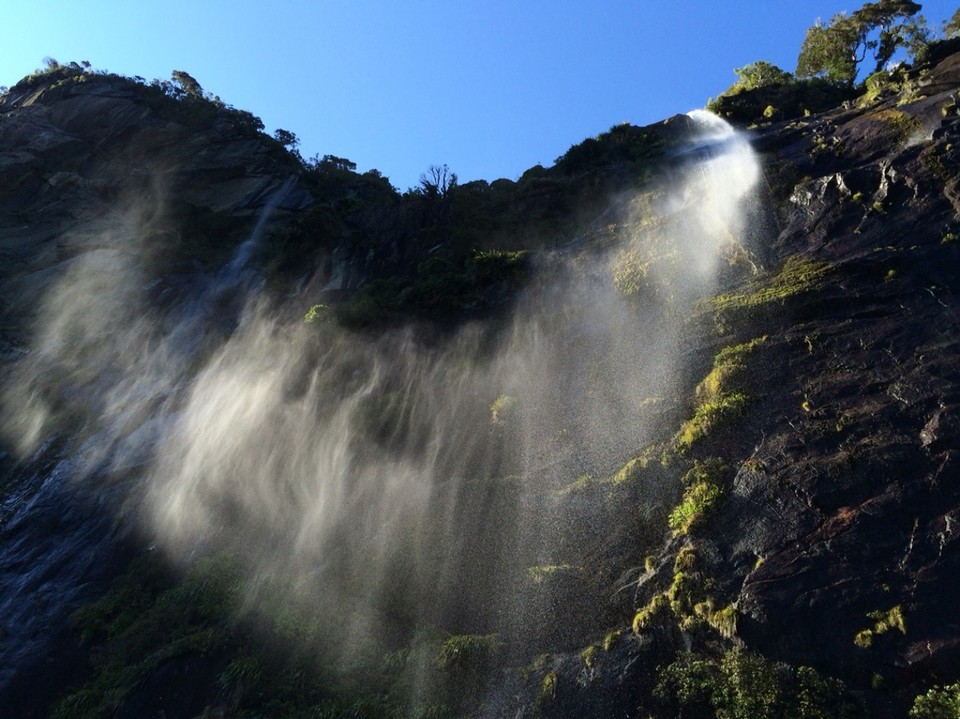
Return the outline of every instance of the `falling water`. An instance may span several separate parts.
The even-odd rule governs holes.
[[[621,204],[617,246],[608,251],[582,250],[543,256],[537,269],[541,279],[518,305],[506,326],[469,325],[439,347],[420,343],[413,329],[398,328],[374,338],[356,336],[332,324],[288,323],[250,288],[237,327],[212,339],[197,329],[217,322],[196,309],[161,311],[149,304],[142,266],[126,252],[92,253],[48,293],[31,353],[21,362],[5,398],[3,424],[27,453],[61,427],[65,413],[86,418],[76,433],[78,476],[136,471],[137,481],[126,484],[125,512],[176,561],[183,562],[222,547],[243,558],[251,604],[265,587],[284,586],[291,603],[307,596],[333,652],[346,659],[369,642],[397,643],[427,623],[458,632],[517,631],[547,605],[530,597],[530,568],[563,566],[571,535],[591,531],[564,489],[583,477],[607,477],[658,435],[658,407],[673,389],[681,368],[680,323],[694,301],[712,291],[718,261],[735,246],[748,253],[752,239],[743,214],[760,172],[749,145],[718,118],[695,112],[690,120],[696,134],[671,183]],[[246,266],[257,237],[288,183],[267,204],[256,229],[221,275],[234,278]],[[134,216],[116,225],[117,243],[144,231]]]

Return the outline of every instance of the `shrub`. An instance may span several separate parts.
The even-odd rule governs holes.
[[[822,677],[811,667],[792,668],[735,647],[717,659],[685,653],[669,664],[657,669],[658,680],[653,691],[654,697],[671,716],[707,716],[725,719],[850,719],[865,717],[865,710],[862,701],[848,693],[843,683],[835,679]]]
[[[685,452],[691,448],[693,444],[710,433],[710,431],[722,423],[742,414],[749,401],[748,395],[739,392],[724,394],[712,401],[706,402],[697,407],[693,416],[682,425],[675,439],[675,443],[678,451]]]
[[[908,715],[910,719],[956,719],[960,714],[960,681],[951,685],[932,688],[924,694],[917,696]]]
[[[669,527],[675,535],[680,536],[687,534],[695,526],[703,521],[724,496],[724,491],[722,487],[709,481],[699,481],[687,487],[680,504],[671,511],[668,520]]]

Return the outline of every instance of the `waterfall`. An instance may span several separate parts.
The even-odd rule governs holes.
[[[188,309],[162,316],[145,302],[142,269],[124,254],[107,254],[80,265],[51,290],[31,352],[19,365],[4,401],[3,424],[24,450],[37,448],[53,431],[69,431],[52,396],[84,419],[73,475],[88,477],[124,473],[125,513],[176,563],[222,547],[241,557],[248,574],[249,602],[255,606],[265,585],[294,603],[307,596],[332,650],[346,661],[371,641],[398,642],[428,623],[459,632],[519,631],[522,623],[543,626],[544,589],[529,586],[539,567],[564,567],[569,560],[557,552],[593,530],[566,489],[580,478],[608,476],[642,449],[659,430],[656,404],[671,393],[681,366],[680,320],[696,300],[710,292],[718,260],[731,245],[750,246],[743,209],[760,172],[748,144],[719,119],[698,112],[690,119],[697,132],[669,185],[619,203],[616,246],[606,251],[545,254],[537,268],[545,279],[521,301],[504,328],[473,323],[439,346],[422,344],[411,328],[398,328],[376,337],[357,336],[334,325],[287,323],[250,287],[238,283],[273,211],[293,185],[291,178],[270,196],[253,231]],[[239,284],[243,308],[230,332],[210,335],[207,297]],[[110,273],[114,287],[92,283],[90,273]],[[119,229],[118,245],[138,230],[135,222]],[[87,324],[84,336],[73,335],[77,320]]]
[[[290,175],[279,188],[271,191],[258,215],[257,222],[249,236],[240,244],[233,257],[219,275],[218,280],[219,284],[226,284],[235,281],[248,264],[253,253],[260,244],[264,231],[275,210],[287,197],[297,181],[296,175]]]

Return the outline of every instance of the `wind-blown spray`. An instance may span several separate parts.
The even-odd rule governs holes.
[[[505,326],[469,325],[439,346],[419,343],[414,329],[398,329],[374,338],[356,336],[332,324],[287,323],[251,288],[236,331],[211,334],[200,330],[217,324],[209,302],[180,303],[194,309],[161,313],[149,304],[141,261],[118,249],[89,253],[51,289],[40,316],[34,349],[16,370],[24,381],[7,393],[3,423],[26,451],[52,430],[59,405],[98,419],[84,430],[88,467],[139,468],[143,479],[130,493],[145,528],[176,560],[224,547],[244,559],[251,603],[279,590],[292,602],[308,597],[331,651],[344,659],[376,642],[396,646],[426,623],[457,632],[512,631],[543,607],[530,598],[530,568],[563,566],[564,534],[580,531],[576,514],[557,497],[581,476],[603,477],[639,451],[659,430],[653,406],[671,391],[680,356],[678,320],[696,299],[710,292],[718,261],[747,236],[743,210],[760,172],[749,146],[719,119],[697,112],[690,120],[696,134],[672,182],[625,203],[615,249],[560,252],[540,259],[538,280]],[[233,279],[249,261],[252,244],[244,243],[223,274]],[[127,239],[146,231],[142,216],[112,229]]]

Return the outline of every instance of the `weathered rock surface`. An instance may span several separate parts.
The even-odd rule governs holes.
[[[562,495],[584,524],[558,541],[580,568],[564,580],[583,584],[566,605],[552,597],[540,639],[552,653],[530,669],[498,672],[477,713],[486,716],[663,716],[651,696],[659,668],[688,648],[716,655],[734,646],[840,678],[864,697],[871,716],[903,716],[913,698],[930,686],[960,680],[960,255],[960,120],[954,95],[960,88],[960,55],[940,49],[932,66],[897,96],[753,129],[777,225],[766,247],[755,248],[763,270],[724,287],[726,301],[705,300],[684,328],[691,394],[718,350],[765,337],[744,359],[745,409],[683,452],[670,445],[687,402],[675,398],[662,413],[664,462],[646,462],[629,482]],[[122,252],[110,232],[124,222],[150,251],[140,277],[160,306],[174,306],[187,288],[209,277],[275,204],[276,219],[289,221],[312,202],[288,156],[222,118],[198,126],[157,111],[130,85],[92,76],[86,82],[11,91],[0,103],[0,348],[6,360],[23,353],[28,319],[37,312],[46,289],[83,259]],[[23,465],[2,454],[0,525],[0,617],[0,696],[30,716],[44,716],[51,698],[34,696],[37,679],[78,683],[90,669],[66,617],[83,601],[99,595],[126,560],[129,528],[100,509],[112,491],[65,491],[71,453],[58,437]],[[347,291],[394,263],[413,264],[431,251],[433,237],[393,205],[383,204],[350,225],[315,216],[316,226],[336,228],[321,271],[304,270],[319,290]],[[666,529],[667,506],[643,506],[648,496],[680,497],[679,475],[696,460],[719,460],[730,470],[723,503],[686,534]],[[734,623],[669,621],[630,629],[632,614],[650,599],[669,593],[685,556],[714,601],[702,614],[730,605]],[[179,685],[190,712],[226,706],[214,683],[227,658],[217,653],[208,665],[194,656],[192,684],[169,662],[144,681],[123,715],[151,706],[148,693]],[[336,243],[353,232],[368,242]],[[628,176],[629,165],[620,161],[611,172]],[[358,198],[346,192],[335,200],[347,206]],[[450,211],[438,201],[426,211]],[[525,650],[512,646],[511,662]],[[564,627],[575,616],[583,627]],[[136,471],[137,454],[124,469]],[[591,650],[572,652],[575,641]]]
[[[774,271],[790,258],[816,263],[825,272],[812,285],[770,300],[705,306],[699,343],[707,349],[715,326],[721,329],[720,347],[767,336],[747,360],[749,404],[743,415],[693,449],[695,456],[719,456],[738,469],[723,508],[687,538],[714,593],[737,609],[736,641],[764,656],[839,677],[866,696],[870,716],[904,716],[914,696],[932,685],[956,681],[960,664],[957,615],[960,608],[958,449],[960,377],[960,224],[956,186],[960,170],[960,119],[955,110],[958,55],[949,55],[924,73],[912,94],[754,129],[754,143],[764,160],[769,190],[778,208],[779,230],[769,246],[768,267]],[[646,597],[670,585],[669,562],[663,577],[647,582]],[[877,624],[892,611],[902,616],[902,626]],[[664,544],[668,558],[677,554],[677,543]],[[760,285],[756,283],[738,292],[745,298]]]

